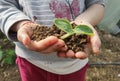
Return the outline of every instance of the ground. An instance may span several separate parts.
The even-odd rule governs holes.
[[[99,31],[99,33],[102,43],[101,51],[99,55],[95,55],[91,54],[89,57],[90,59],[89,63],[90,61],[90,66],[88,70],[87,69],[87,74],[86,81],[120,81],[120,36],[114,36],[108,33],[102,32],[104,31]],[[1,67],[0,68],[0,81],[21,81],[18,68],[17,68],[16,64],[12,64],[14,65],[5,65]],[[1,41],[3,37],[1,35],[0,38],[0,45],[1,45],[6,48],[7,47],[3,45],[6,45],[6,42],[3,42]],[[109,65],[108,63],[109,61]]]

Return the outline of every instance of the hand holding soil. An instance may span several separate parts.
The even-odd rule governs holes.
[[[51,27],[37,25],[35,31],[34,29],[33,33],[31,37],[31,40],[35,41],[39,41],[45,39],[45,38],[50,36],[54,36],[58,38],[63,40],[67,46],[68,47],[68,51],[67,52],[63,52],[63,51],[58,52],[58,56],[64,57],[68,56],[66,57],[72,57],[85,58],[87,57],[89,53],[89,49],[88,47],[90,47],[91,46],[88,46],[88,43],[90,43],[89,39],[90,35],[93,35],[93,33],[90,28],[89,28],[85,25],[81,25],[84,26],[83,28],[79,26],[75,27],[77,25],[73,24],[72,23],[72,27],[75,28],[76,28],[76,30],[77,34],[73,32],[69,34],[69,32],[67,35],[65,31],[72,31],[67,28],[63,28],[67,30],[63,31],[55,25],[54,25]],[[64,24],[64,22],[61,23],[65,25],[66,23],[66,20]],[[81,33],[78,31],[82,31]],[[87,47],[88,48],[85,48],[86,45]],[[60,23],[62,22],[57,22]],[[67,26],[63,26],[65,27]],[[84,32],[85,31],[87,32]],[[76,55],[78,56],[75,56]]]
[[[33,32],[34,29],[35,31],[38,26],[37,24],[32,23],[28,23],[26,24],[25,24],[21,27],[20,28],[18,31],[18,35],[17,33],[18,37],[18,40],[24,44],[26,48],[28,48],[30,50],[43,53],[49,53],[57,51],[66,51],[67,50],[67,46],[66,48],[65,43],[63,40],[56,38],[58,37],[52,36],[46,37],[43,39],[39,41],[35,41],[31,40],[31,36]]]

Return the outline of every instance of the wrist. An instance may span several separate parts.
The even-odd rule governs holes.
[[[92,25],[90,23],[84,20],[77,20],[77,19],[73,21],[76,25],[82,25],[80,24],[85,25]]]
[[[10,30],[16,32],[22,27],[27,24],[34,23],[32,21],[26,20],[21,20],[23,21],[19,21],[14,24],[11,28]]]

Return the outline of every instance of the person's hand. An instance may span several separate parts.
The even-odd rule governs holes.
[[[87,25],[93,30],[94,34],[94,36],[91,36],[89,41],[87,42],[89,42],[86,46],[85,44],[85,48],[84,51],[79,51],[75,53],[71,50],[69,50],[66,52],[58,52],[58,54],[57,54],[59,57],[72,58],[84,59],[88,57],[91,52],[91,51],[95,54],[99,54],[100,50],[99,50],[101,46],[101,41],[97,32],[94,28],[93,26],[86,22],[83,22],[79,23],[74,21],[73,23],[74,23],[78,25],[82,24]]]
[[[18,23],[20,27],[18,27],[17,32],[17,37],[20,42],[24,44],[24,46],[30,50],[46,54],[53,52],[60,51],[66,51],[67,50],[67,46],[66,48],[64,41],[60,39],[58,39],[58,38],[54,36],[50,36],[42,40],[37,42],[30,39],[31,36],[33,32],[33,28],[34,30],[37,24],[33,23],[34,22],[26,21],[27,22],[23,21],[23,24],[21,21],[20,24]]]

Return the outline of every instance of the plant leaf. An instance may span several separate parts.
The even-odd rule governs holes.
[[[14,62],[12,58],[13,57],[6,57],[3,59],[3,63],[6,64],[13,64]]]
[[[54,23],[58,28],[67,33],[69,33],[73,32],[72,27],[72,26],[68,20],[60,18],[56,18],[54,21]]]
[[[15,55],[15,54],[14,50],[10,49],[7,49],[5,52],[6,55],[9,56]]]
[[[5,52],[5,58],[2,60],[3,64],[13,64],[15,62],[16,56],[14,50],[11,49],[7,49]]]
[[[79,25],[77,26],[73,29],[75,33],[80,34],[84,34],[92,36],[93,35],[93,31],[92,30],[89,26],[85,25]]]

